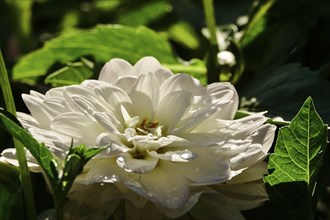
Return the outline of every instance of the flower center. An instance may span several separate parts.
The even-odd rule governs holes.
[[[155,137],[161,137],[162,135],[162,126],[159,126],[158,122],[157,120],[149,122],[148,121],[147,119],[144,119],[140,125],[136,126],[135,131],[136,129],[137,135],[147,135],[152,138]]]

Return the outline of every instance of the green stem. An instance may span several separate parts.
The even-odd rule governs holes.
[[[36,220],[36,212],[34,200],[34,196],[32,186],[30,174],[27,164],[27,162],[24,147],[18,140],[14,139],[14,143],[16,150],[17,157],[19,164],[21,178],[24,196],[25,201],[26,213],[29,220]],[[11,88],[9,81],[8,76],[3,58],[1,50],[0,51],[0,82],[5,102],[7,110],[16,116],[16,110],[14,101]]]
[[[211,45],[217,45],[217,41],[216,32],[217,28],[215,20],[213,4],[213,0],[203,0],[203,3],[206,20],[207,27],[209,31],[210,35],[210,41]]]
[[[203,3],[206,20],[207,27],[209,31],[210,35],[210,46],[206,64],[207,68],[207,73],[208,83],[211,83],[219,81],[219,66],[217,62],[217,53],[219,52],[217,40],[216,33],[217,28],[214,15],[213,0],[203,0]]]
[[[56,214],[56,220],[63,220],[64,218],[64,205],[65,199],[61,197],[59,198],[55,196],[57,195],[54,195],[54,199]],[[59,194],[61,194],[61,192],[56,192]]]

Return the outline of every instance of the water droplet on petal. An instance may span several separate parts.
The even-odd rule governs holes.
[[[259,135],[259,131],[254,131],[251,135],[251,136],[255,136]]]
[[[119,181],[116,175],[107,176],[103,175],[100,175],[99,180],[99,182],[106,183],[112,183],[117,182]]]
[[[188,160],[192,158],[193,157],[193,153],[189,151],[187,151],[183,153],[179,156],[183,159]]]

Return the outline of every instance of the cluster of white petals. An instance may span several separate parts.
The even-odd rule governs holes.
[[[243,216],[236,210],[255,207],[268,198],[260,181],[267,168],[263,161],[274,139],[275,125],[264,124],[266,120],[262,113],[235,120],[233,119],[238,107],[238,95],[231,83],[214,83],[205,87],[196,79],[186,74],[174,74],[164,67],[153,57],[144,57],[133,66],[123,59],[112,59],[103,67],[98,80],[87,80],[78,85],[67,86],[50,89],[45,95],[33,91],[28,95],[23,95],[23,99],[32,114],[19,113],[18,117],[23,126],[39,141],[44,143],[58,158],[64,158],[73,140],[74,145],[83,144],[87,146],[107,146],[106,150],[95,157],[87,164],[82,174],[77,178],[70,194],[72,201],[72,211],[79,206],[81,218],[92,219],[106,219],[122,206],[121,200],[125,200],[124,209],[137,210],[144,208],[150,213],[151,207],[156,207],[155,215],[164,214],[168,217],[173,218],[183,215],[189,211],[198,217],[204,211],[196,205],[197,202],[209,207],[206,213],[217,215],[221,212],[224,219],[239,219]],[[87,213],[88,208],[95,207],[103,210],[100,216]],[[14,155],[13,149],[7,149],[1,154],[10,161]],[[139,215],[132,214],[131,219],[143,218],[142,211]],[[213,206],[215,212],[210,211]]]

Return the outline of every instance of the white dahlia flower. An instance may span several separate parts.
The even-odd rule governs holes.
[[[32,114],[19,113],[18,117],[22,124],[39,142],[43,142],[58,158],[64,158],[73,140],[74,145],[83,144],[87,146],[107,146],[107,149],[88,162],[82,174],[78,176],[70,193],[66,217],[82,219],[108,219],[111,215],[116,219],[151,219],[172,218],[188,216],[198,219],[238,219],[244,218],[238,211],[256,207],[268,198],[261,180],[267,170],[263,160],[272,144],[276,127],[265,123],[266,119],[262,113],[235,120],[233,119],[238,107],[238,94],[230,83],[214,83],[205,87],[196,79],[186,74],[174,74],[167,69],[161,67],[160,63],[153,57],[145,57],[132,66],[123,59],[112,59],[103,67],[98,80],[87,80],[80,84],[50,89],[45,95],[33,91],[28,95],[24,94],[23,99]],[[6,149],[2,155],[13,163],[14,149]]]

